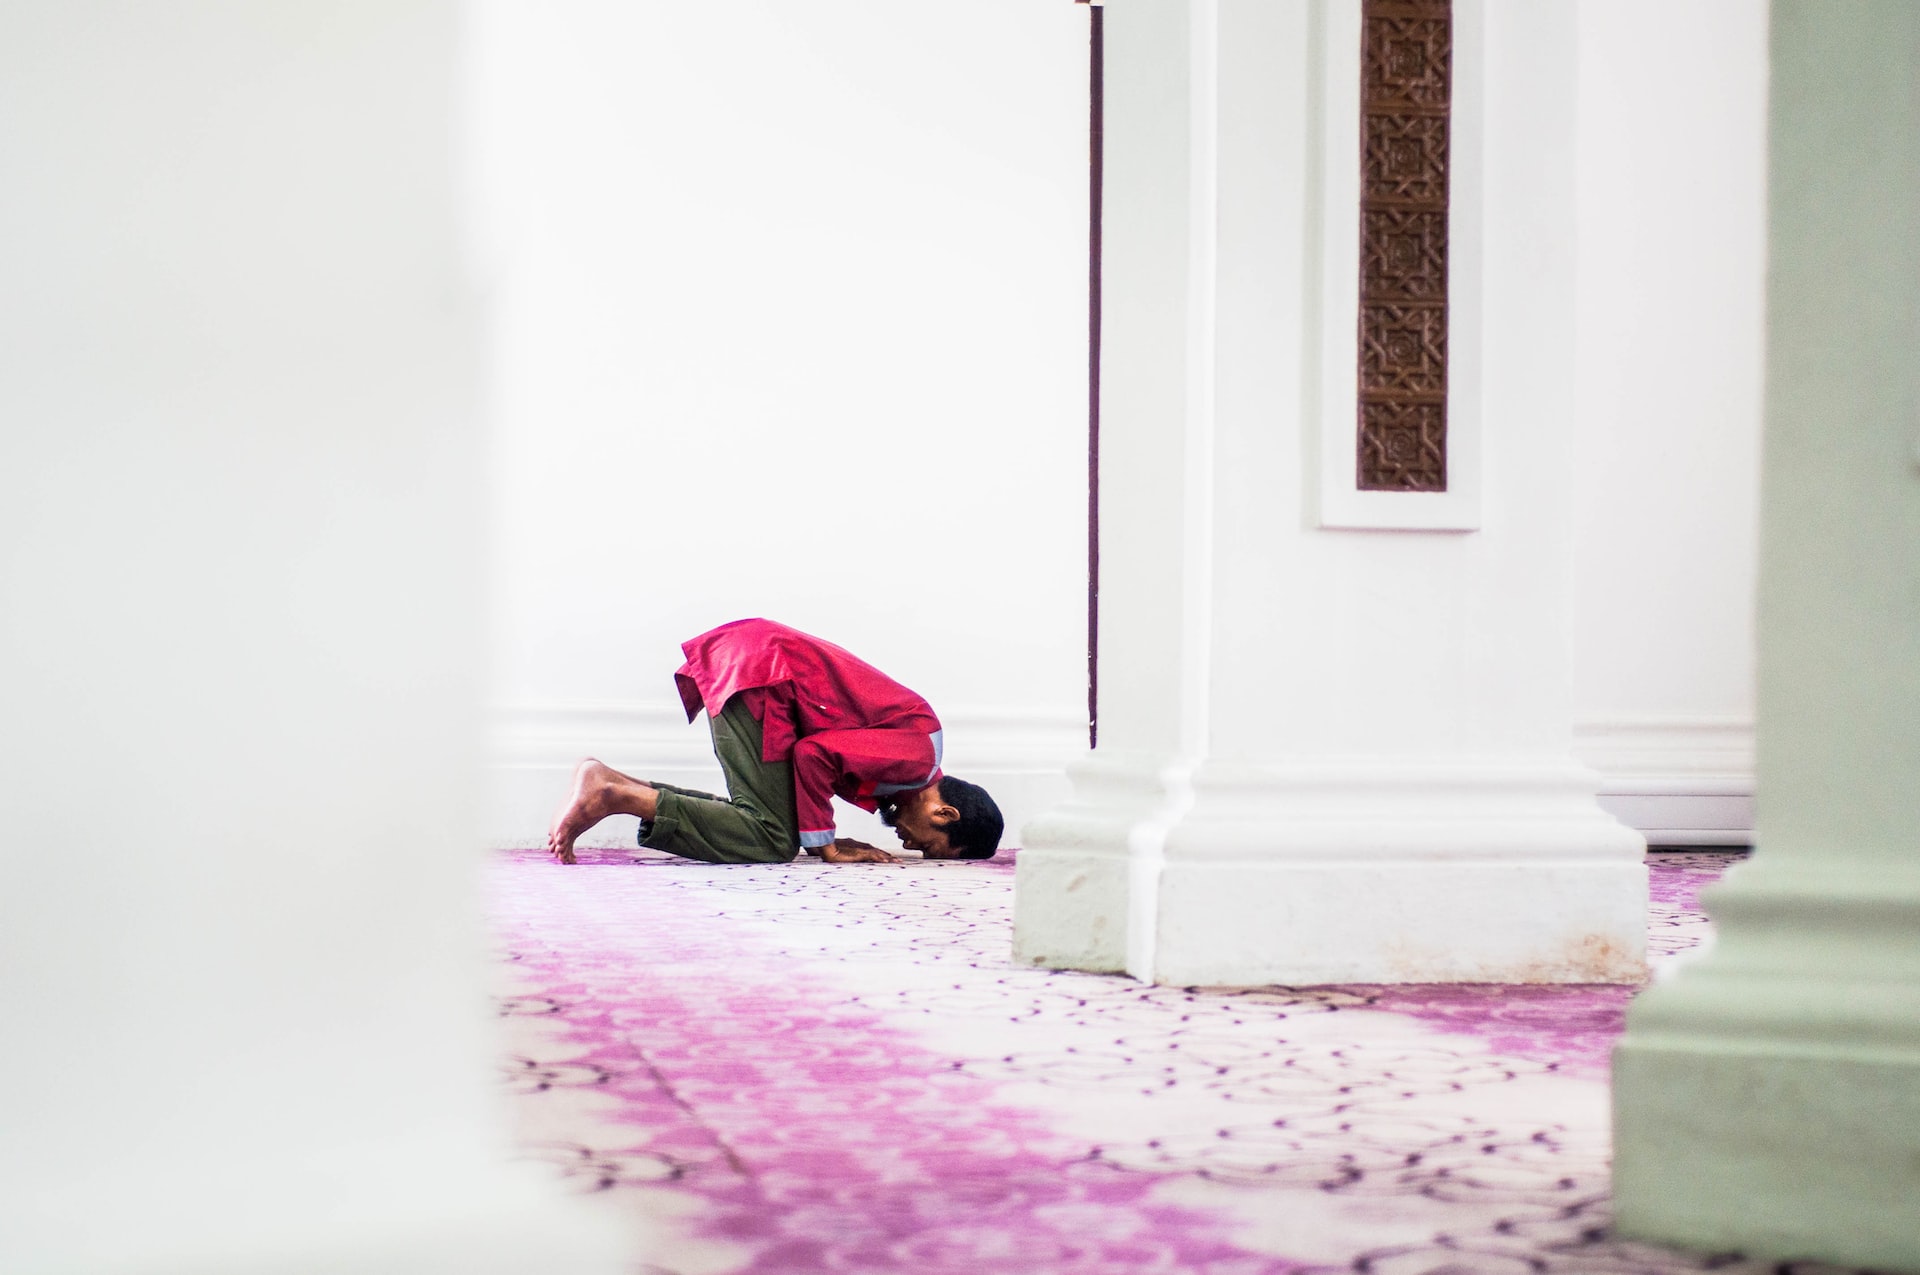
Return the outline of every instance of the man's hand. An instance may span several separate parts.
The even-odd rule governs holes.
[[[820,848],[820,855],[827,863],[897,863],[899,859],[887,852],[863,842],[848,838],[836,838],[834,843]]]

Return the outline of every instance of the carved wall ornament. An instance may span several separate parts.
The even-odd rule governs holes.
[[[1357,484],[1360,490],[1443,491],[1447,488],[1446,451],[1448,210],[1452,35],[1451,0],[1362,0],[1361,267]]]

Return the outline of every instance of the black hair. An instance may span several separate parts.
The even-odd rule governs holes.
[[[987,859],[995,856],[1004,828],[1004,819],[997,805],[982,787],[946,774],[938,783],[942,801],[959,811],[959,818],[943,827],[950,845],[959,850],[961,859]]]

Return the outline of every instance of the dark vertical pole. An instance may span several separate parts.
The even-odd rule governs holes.
[[[1090,5],[1091,28],[1090,51],[1089,360],[1088,659],[1089,746],[1096,749],[1098,736],[1098,610],[1100,574],[1099,489],[1102,247],[1104,71],[1103,7]]]

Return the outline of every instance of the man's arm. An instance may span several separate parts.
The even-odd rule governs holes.
[[[800,844],[807,852],[832,862],[838,861],[825,853],[836,845],[832,800],[834,783],[840,772],[839,756],[822,737],[822,733],[802,738],[795,743],[790,758],[792,769]]]
[[[916,777],[934,764],[925,736],[915,737],[918,746],[927,750],[926,758],[909,760],[902,756],[901,732],[862,729],[825,731],[802,737],[794,745],[791,756],[799,837],[802,848],[828,862],[895,862],[895,857],[863,843],[835,837],[832,800],[836,784],[844,776],[890,781],[910,774]]]

